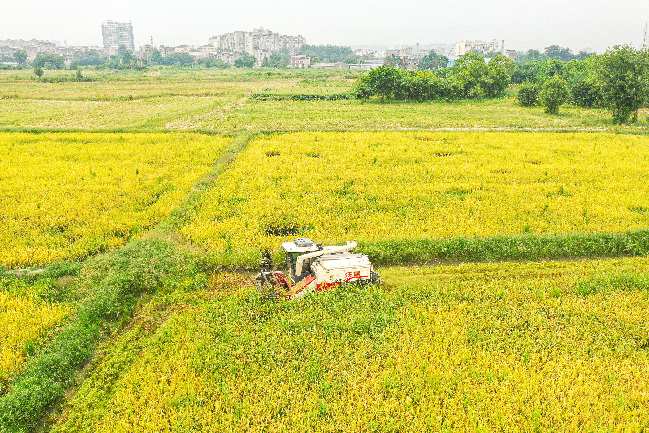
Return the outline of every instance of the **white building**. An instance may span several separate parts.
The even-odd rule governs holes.
[[[465,40],[456,43],[454,51],[455,56],[462,56],[468,53],[472,52],[476,52],[484,55],[488,53],[495,52],[499,52],[501,53],[505,51],[504,44],[504,40],[500,41],[494,39],[490,42],[486,42],[478,40],[473,41]]]
[[[309,68],[311,65],[311,58],[305,55],[300,55],[296,56],[292,56],[290,60],[290,64],[289,67],[292,68],[300,68],[298,69]]]
[[[259,28],[250,32],[242,31],[238,31],[215,36],[209,39],[209,44],[213,47],[215,51],[225,51],[239,53],[247,53],[253,56],[257,59],[257,64],[260,65],[264,58],[268,57],[273,54],[277,54],[285,52],[294,57],[306,42],[305,38],[300,35],[296,36],[282,35],[263,28]]]
[[[103,43],[107,55],[116,55],[120,45],[124,45],[126,49],[132,52],[135,52],[133,31],[131,22],[125,23],[121,23],[112,21],[108,21],[102,24]]]

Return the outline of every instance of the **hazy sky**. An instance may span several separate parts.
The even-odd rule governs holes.
[[[570,47],[574,51],[589,47],[600,52],[616,44],[631,44],[638,48],[641,44],[645,23],[649,18],[649,0],[536,0],[531,2],[503,0],[480,1],[476,0],[450,1],[381,0],[367,1],[332,0],[326,1],[300,0],[250,0],[242,1],[160,0],[154,3],[135,0],[32,0],[27,3],[3,0],[0,22],[0,39],[42,39],[64,42],[73,45],[102,45],[101,23],[107,20],[132,22],[136,46],[148,43],[152,36],[155,45],[207,44],[210,36],[238,30],[250,30],[261,26],[280,33],[305,36],[309,44],[384,45],[451,43],[464,39],[505,40],[506,49],[542,48],[551,44]]]

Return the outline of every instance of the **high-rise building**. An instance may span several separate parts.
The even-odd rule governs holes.
[[[112,21],[108,21],[102,24],[103,41],[105,50],[108,55],[113,55],[117,54],[120,45],[124,45],[126,49],[132,52],[135,50],[134,44],[133,31],[131,22],[125,23],[121,23]]]

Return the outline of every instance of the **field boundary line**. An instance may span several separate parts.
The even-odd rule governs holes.
[[[170,234],[176,229],[190,222],[203,194],[209,189],[213,187],[217,179],[246,147],[255,135],[247,132],[243,132],[236,136],[230,146],[225,149],[214,163],[211,171],[202,176],[194,185],[185,199],[181,204],[171,211],[169,216],[160,222],[152,231],[166,234]]]

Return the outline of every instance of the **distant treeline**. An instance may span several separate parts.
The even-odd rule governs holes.
[[[491,58],[487,64],[483,57],[475,53],[470,53],[457,60],[452,67],[439,69],[432,71],[414,71],[397,69],[390,66],[382,66],[372,70],[358,79],[354,89],[355,97],[365,99],[378,96],[381,100],[395,99],[423,101],[439,99],[448,100],[493,98],[503,95],[510,83],[515,64],[510,59],[501,54]]]
[[[562,104],[567,103],[582,107],[602,107],[610,110],[615,123],[624,123],[637,119],[638,109],[649,104],[649,50],[638,50],[625,46],[617,46],[598,56],[584,56],[581,60],[574,58],[567,61],[559,59],[538,59],[515,63],[503,55],[496,55],[486,62],[484,57],[475,53],[466,54],[456,61],[453,66],[429,71],[413,71],[397,69],[384,65],[365,74],[358,79],[354,88],[354,94],[358,99],[378,98],[383,101],[392,99],[417,101],[495,98],[504,94],[510,84],[517,88],[517,99],[522,106],[542,105],[547,112],[556,114]]]

